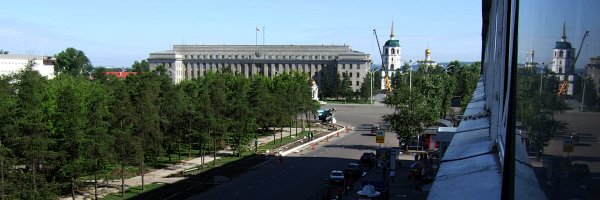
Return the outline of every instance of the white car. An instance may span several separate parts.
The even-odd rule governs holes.
[[[318,102],[322,105],[326,105],[328,103],[324,101],[320,101]]]
[[[344,179],[344,175],[342,171],[340,170],[334,170],[332,171],[331,171],[329,179],[332,183],[343,183]]]

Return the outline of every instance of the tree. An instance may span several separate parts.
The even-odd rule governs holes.
[[[148,72],[150,71],[149,66],[149,62],[146,61],[148,60],[142,60],[140,61],[134,61],[133,65],[132,63],[132,68],[134,72],[143,73]]]
[[[398,135],[398,136],[404,140],[409,140],[415,138],[417,134],[420,134],[425,126],[433,123],[437,119],[437,115],[436,111],[427,100],[425,95],[421,94],[417,89],[412,91],[406,87],[400,87],[393,90],[391,95],[385,98],[385,104],[389,107],[393,108],[395,112],[391,114],[384,115],[384,120],[390,123],[391,126]]]
[[[372,81],[374,82],[378,80],[372,80],[373,74],[369,72],[366,76],[363,77],[363,84],[361,85],[360,92],[360,97],[364,100],[369,99],[374,92],[377,91],[377,88],[372,87]]]
[[[2,49],[0,49],[0,54],[8,54],[11,53]]]
[[[68,48],[56,55],[56,61],[54,70],[56,74],[67,73],[73,75],[79,75],[83,74],[86,70],[91,71],[91,65],[89,60],[83,51],[72,48]]]
[[[149,160],[156,164],[157,158],[162,150],[163,136],[160,127],[160,111],[158,106],[159,100],[160,84],[157,73],[146,73],[139,76],[135,76],[131,79],[126,79],[131,81],[135,84],[134,93],[134,99],[133,104],[136,115],[135,120],[134,130],[142,145],[143,149],[139,160],[142,182],[142,190],[144,190],[145,161]]]
[[[351,99],[354,93],[352,90],[352,83],[348,75],[349,74],[344,73],[343,75],[343,79],[341,80],[341,84],[339,84],[339,91],[341,95],[345,98],[345,100]]]
[[[251,110],[253,116],[255,116],[255,121],[258,127],[262,128],[263,135],[270,125],[274,124],[273,115],[274,110],[272,106],[273,98],[270,92],[271,85],[271,81],[268,77],[262,76],[253,77],[251,88],[248,97]],[[257,136],[255,133],[255,153],[257,150]]]
[[[142,149],[140,139],[133,134],[133,126],[135,123],[135,111],[132,102],[131,91],[125,81],[120,79],[111,79],[106,83],[111,86],[109,91],[111,97],[109,105],[110,117],[110,126],[109,130],[111,135],[115,138],[115,143],[113,143],[113,152],[120,166],[121,182],[121,193],[124,197],[124,181],[125,165],[133,165],[138,162],[142,153]]]
[[[45,170],[46,163],[51,157],[53,153],[50,148],[55,143],[50,137],[50,132],[46,118],[44,106],[47,90],[47,80],[36,71],[32,70],[33,62],[29,62],[25,69],[18,74],[16,78],[19,80],[16,85],[15,91],[18,91],[16,97],[17,103],[15,117],[16,128],[18,131],[16,140],[19,142],[19,148],[14,149],[16,154],[20,157],[20,161],[26,165],[29,173],[23,179],[29,183],[20,188],[28,196],[21,196],[24,198],[32,199],[51,198],[55,195],[51,192],[53,185],[46,183],[45,174],[37,174],[41,171]]]

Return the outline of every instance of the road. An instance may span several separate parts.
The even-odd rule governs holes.
[[[347,163],[356,162],[362,153],[366,151],[372,151],[379,146],[375,142],[374,136],[362,135],[370,132],[370,124],[380,123],[382,115],[393,112],[392,110],[380,104],[374,105],[328,105],[324,108],[336,108],[335,116],[339,124],[356,128],[348,133],[344,133],[325,142],[318,144],[314,150],[310,148],[306,149],[301,152],[292,154],[284,158],[282,162],[275,161],[234,178],[230,181],[214,187],[207,191],[188,198],[191,199],[297,199],[302,200],[320,198],[317,193],[326,185],[325,181],[330,171],[336,169],[343,169]],[[398,142],[394,134],[386,134],[386,142],[383,146],[397,146]]]

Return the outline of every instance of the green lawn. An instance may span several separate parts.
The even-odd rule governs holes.
[[[145,189],[142,193],[141,186],[133,187],[125,191],[125,198],[121,198],[121,193],[114,193],[102,198],[108,200],[129,199],[134,197],[145,192],[151,191],[155,189],[159,188],[165,185],[161,183],[156,183],[152,184],[145,185]],[[252,155],[255,153],[251,152],[245,152],[239,157],[231,156],[233,157],[223,157],[214,161],[209,162],[205,163],[206,167],[202,169],[198,169],[186,172],[186,174],[199,174],[210,169],[217,168],[224,165],[244,158]],[[283,142],[279,138],[275,141],[270,142],[259,147],[259,152],[264,152],[267,150],[271,150],[288,143],[294,142],[303,138],[308,135],[309,131],[302,131],[296,136],[292,134],[292,137],[288,136],[283,137]],[[110,166],[104,171],[106,175],[110,175],[118,166]],[[138,168],[135,166],[127,166],[125,171],[131,172],[138,173]],[[160,163],[168,163],[168,157],[164,156],[158,159]],[[188,154],[187,147],[184,152],[183,149],[181,159],[187,159],[187,152]],[[177,155],[172,155],[172,162],[179,162]],[[192,150],[192,156],[197,156],[198,150]],[[120,179],[120,176],[115,176],[114,179]],[[93,177],[85,177],[89,178],[93,179]]]
[[[148,192],[161,187],[165,185],[166,184],[160,183],[152,183],[154,184],[149,184],[145,185],[144,191],[141,190],[141,186],[138,186],[127,189],[125,193],[125,197],[123,199],[120,192],[107,195],[106,197],[100,199],[110,200],[114,200],[129,199],[146,192]]]
[[[333,99],[326,99],[328,100],[323,100],[325,101],[329,104],[371,104],[371,100],[369,99],[365,100],[361,99],[357,100],[353,99],[346,100],[342,99],[337,100]]]
[[[267,143],[259,147],[258,150],[259,153],[263,153],[267,150],[271,151],[272,150],[277,148],[285,144],[286,144],[302,139],[306,136],[307,136],[309,132],[308,131],[304,131],[299,133],[298,133],[297,137],[294,135],[293,134],[291,138],[288,134],[288,136],[285,136],[281,139],[277,138],[277,140]]]

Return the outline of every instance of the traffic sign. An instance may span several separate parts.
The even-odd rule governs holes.
[[[376,134],[376,143],[385,143],[385,130],[378,130]]]
[[[572,139],[570,138],[568,138],[564,140],[563,147],[563,152],[570,153],[574,151],[574,143]]]

